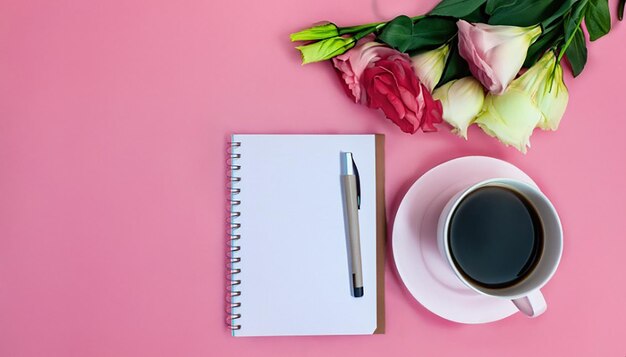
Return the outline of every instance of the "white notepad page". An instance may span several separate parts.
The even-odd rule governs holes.
[[[292,335],[372,334],[377,327],[376,254],[376,186],[375,135],[233,135],[233,141],[242,144],[234,151],[242,156],[232,162],[242,168],[233,174],[242,178],[239,184],[241,205],[232,208],[242,214],[236,221],[242,225],[238,230],[241,262],[235,265],[242,271],[235,277],[242,282],[236,288],[242,294],[232,300],[242,305],[232,311],[242,315],[237,322],[242,328],[232,332],[235,336]],[[352,295],[340,176],[340,152],[352,152],[360,174],[361,188],[361,207],[359,213],[364,289],[364,296],[356,299]]]

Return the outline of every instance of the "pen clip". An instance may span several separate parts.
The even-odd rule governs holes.
[[[352,163],[353,168],[355,175],[356,182],[357,200],[357,209],[360,209],[361,203],[361,192],[360,177],[358,169],[354,160],[353,158]]]

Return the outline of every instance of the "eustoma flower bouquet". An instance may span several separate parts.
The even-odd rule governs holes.
[[[443,0],[426,15],[411,17],[401,15],[389,21],[342,28],[327,21],[291,35],[291,41],[304,41],[297,49],[302,53],[303,64],[331,60],[349,97],[355,102],[380,110],[403,131],[412,134],[420,130],[427,132],[437,131],[436,124],[447,122],[455,133],[466,139],[469,125],[476,124],[486,133],[523,152],[530,146],[530,137],[535,129],[556,130],[567,106],[568,92],[563,80],[562,60],[566,58],[575,77],[583,71],[587,58],[585,27],[590,40],[594,41],[608,33],[611,25],[607,0]],[[620,0],[620,18],[623,7]]]

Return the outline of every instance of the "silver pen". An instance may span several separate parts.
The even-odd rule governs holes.
[[[360,209],[360,182],[357,168],[351,152],[341,152],[341,176],[343,196],[346,232],[349,243],[349,258],[350,262],[352,287],[354,297],[362,297],[364,293],[362,267],[361,256],[359,222],[358,210]]]

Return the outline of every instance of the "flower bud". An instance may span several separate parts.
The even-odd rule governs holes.
[[[416,75],[417,75],[420,80],[431,92],[438,83],[444,71],[447,57],[450,49],[447,44],[436,49],[419,54],[412,57],[412,65]]]
[[[339,36],[330,38],[306,45],[295,47],[301,52],[303,64],[327,60],[336,56],[342,54],[354,46],[356,42],[356,39],[352,37],[344,37]]]
[[[326,23],[317,24],[310,28],[299,31],[300,32],[292,33],[290,36],[291,41],[302,41],[317,40],[321,40],[334,37],[339,36],[339,31],[336,25],[327,21]]]
[[[451,81],[436,89],[433,93],[433,98],[441,101],[443,108],[443,119],[453,127],[453,132],[466,139],[467,139],[467,128],[481,111],[484,103],[485,94],[483,88],[479,82],[472,77],[466,77],[460,79]]]
[[[525,27],[479,24],[472,24],[460,19],[457,23],[459,40],[459,53],[468,63],[471,72],[491,94],[502,94],[517,75],[521,68],[526,57],[529,46],[541,35],[541,26]]]

